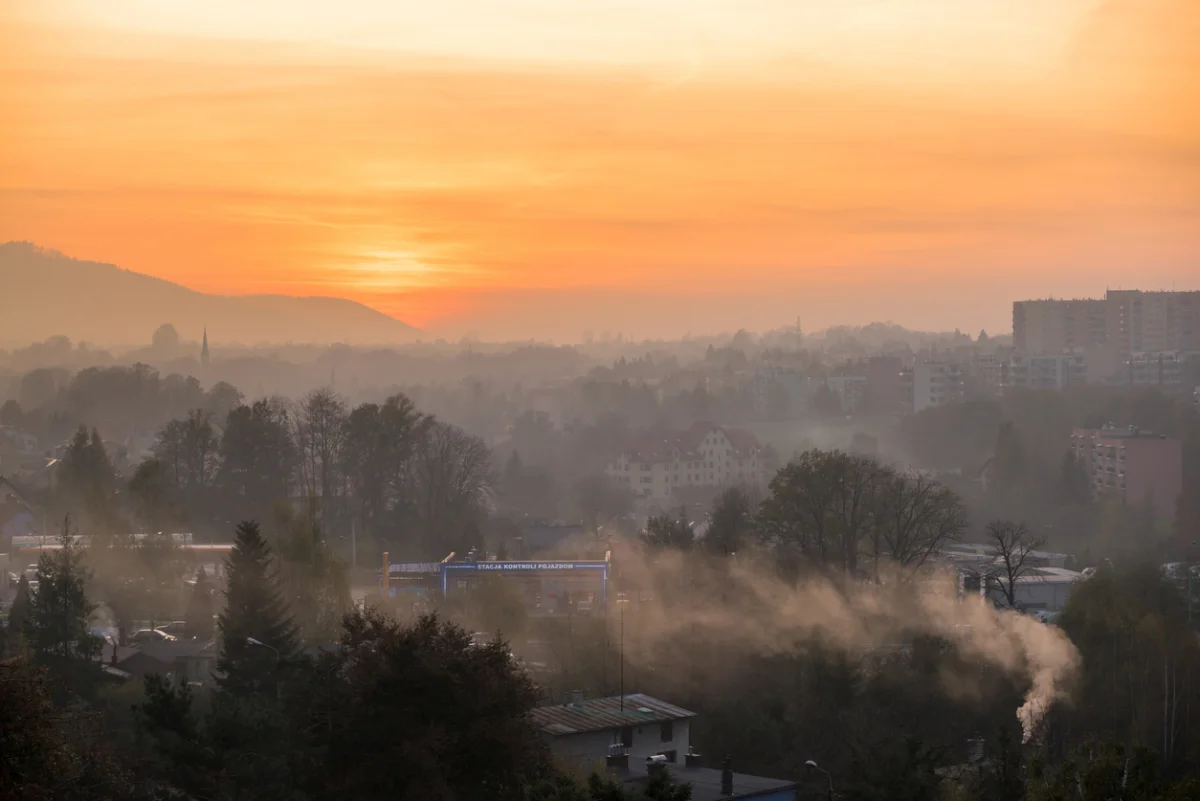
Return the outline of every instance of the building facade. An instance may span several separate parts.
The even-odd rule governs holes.
[[[1174,517],[1178,500],[1182,491],[1183,461],[1181,442],[1134,428],[1120,428],[1108,426],[1102,429],[1076,429],[1072,434],[1072,450],[1087,471],[1093,491],[1098,496],[1108,495],[1120,497],[1125,503],[1133,505],[1150,504],[1157,518],[1170,519]]]
[[[1031,389],[1063,390],[1068,387],[1082,385],[1088,381],[1088,360],[1082,353],[1035,353],[1031,354],[1016,352],[1010,358],[1003,375],[1002,383],[1005,388],[1012,387]]]
[[[582,693],[577,693],[560,704],[535,708],[532,714],[534,721],[541,730],[553,755],[561,761],[587,770],[602,766],[615,746],[628,756],[630,762],[644,762],[648,757],[663,754],[669,763],[682,763],[690,748],[690,721],[696,714],[643,693],[584,700]]]
[[[1042,299],[1013,302],[1013,345],[1019,351],[1030,353],[1058,353],[1066,351],[1081,350],[1104,343],[1106,339],[1106,304],[1104,300],[1081,299],[1064,300]]]
[[[937,361],[936,363],[917,363],[902,373],[902,378],[911,411],[915,413],[961,400],[964,396],[963,372],[961,365]]]
[[[1095,347],[1108,347],[1121,356],[1169,351],[1200,351],[1200,291],[1171,291],[1109,290],[1103,299],[1049,299],[1017,301],[1013,305],[1013,333],[1015,349],[1030,354],[1083,352]]]
[[[745,430],[700,423],[683,432],[652,432],[644,436],[606,468],[606,473],[617,482],[626,486],[638,497],[666,503],[681,489],[742,485],[757,486],[764,481],[764,464],[762,450],[756,438]]]

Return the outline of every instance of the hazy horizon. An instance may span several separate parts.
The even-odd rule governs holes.
[[[656,1],[651,9],[588,2],[573,12],[523,0],[414,9],[358,0],[328,12],[319,5],[243,8],[237,4],[18,2],[0,13],[0,241],[19,240],[218,294],[326,296],[352,300],[447,339],[578,341],[585,331],[622,331],[635,338],[782,326],[800,319],[806,329],[884,320],[923,330],[1009,331],[1013,299],[1101,295],[1106,287],[1194,288],[1200,242],[1200,112],[1187,100],[1200,94],[1200,8],[1184,0],[948,3],[943,0],[796,4]]]

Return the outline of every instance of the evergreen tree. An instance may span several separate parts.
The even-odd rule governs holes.
[[[6,649],[14,653],[18,651],[24,634],[24,630],[29,616],[30,594],[29,584],[26,576],[22,574],[18,585],[18,589],[9,612],[6,634]]]
[[[117,512],[114,496],[117,483],[115,471],[98,432],[94,429],[89,433],[86,427],[80,426],[67,449],[61,468],[60,488],[67,502],[86,511],[93,524],[108,528],[115,527]]]
[[[83,565],[83,550],[72,541],[69,517],[64,521],[59,550],[42,554],[38,568],[38,591],[31,595],[24,630],[26,639],[36,658],[66,679],[77,692],[91,688],[89,680],[95,678],[99,666],[95,659],[100,650],[102,641],[90,633],[88,621],[96,606],[86,597],[85,586],[91,574]]]
[[[228,585],[225,594],[227,604],[217,620],[222,642],[218,668],[222,688],[240,693],[255,693],[272,683],[280,666],[295,655],[298,650],[297,631],[278,586],[270,549],[255,521],[243,521],[236,529],[235,544],[227,564]]]
[[[194,638],[202,640],[210,640],[214,634],[212,587],[207,578],[205,570],[202,566],[198,571],[186,612],[185,617],[188,635]]]

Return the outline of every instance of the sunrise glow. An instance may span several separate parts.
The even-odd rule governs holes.
[[[662,312],[639,323],[646,335],[723,327],[722,297],[759,298],[765,325],[805,315],[815,323],[916,317],[953,328],[957,314],[1003,322],[1015,294],[1044,295],[1071,286],[1140,281],[1147,288],[1193,277],[1200,238],[1200,103],[1200,6],[1186,0],[956,0],[545,2],[196,2],[16,0],[0,11],[0,240],[21,239],[215,292],[332,295],[351,298],[440,334],[482,330],[495,336],[565,336],[622,316],[622,292]],[[889,290],[865,303],[854,299],[866,281]]]

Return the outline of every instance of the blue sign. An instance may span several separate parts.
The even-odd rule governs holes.
[[[442,566],[445,570],[458,570],[488,572],[530,571],[554,571],[595,570],[606,571],[609,563],[600,561],[578,562],[565,562],[537,561],[531,562],[493,561],[491,562],[479,562],[447,563]]]
[[[609,563],[604,561],[561,562],[545,561],[519,562],[506,561],[502,562],[495,561],[491,562],[455,562],[442,564],[442,593],[444,598],[448,591],[448,577],[451,572],[501,573],[508,572],[544,572],[599,571],[601,581],[601,605],[605,604]]]

